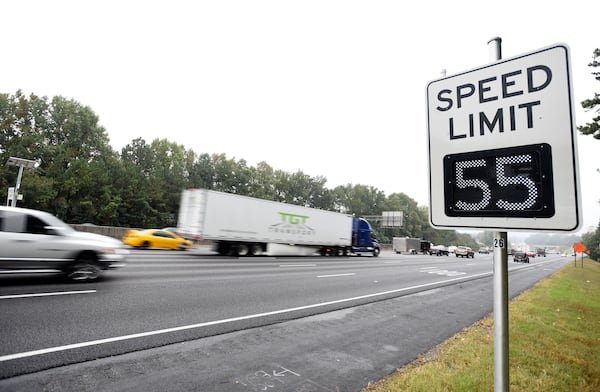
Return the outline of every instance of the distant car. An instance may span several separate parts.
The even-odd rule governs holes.
[[[488,254],[490,253],[488,248],[487,247],[483,247],[479,249],[478,253],[483,254]]]
[[[518,251],[513,254],[513,260],[514,262],[518,262],[529,263],[529,256],[524,252]]]
[[[192,246],[192,242],[170,231],[158,229],[149,229],[145,230],[128,230],[122,240],[124,243],[137,248],[160,248],[184,250],[188,249]]]
[[[536,256],[536,253],[532,251],[527,251],[526,253],[528,257],[533,258],[537,257]]]
[[[443,256],[442,255],[448,256],[449,254],[448,249],[443,245],[438,245],[434,246],[431,246],[428,252],[430,256],[431,255]]]
[[[73,281],[92,281],[98,279],[104,270],[114,269],[123,266],[129,252],[118,239],[96,234],[77,231],[60,219],[49,213],[37,210],[13,207],[0,207],[0,273],[58,273],[63,274]]]
[[[473,250],[469,247],[465,246],[457,246],[454,252],[457,258],[458,257],[474,258],[474,254]]]

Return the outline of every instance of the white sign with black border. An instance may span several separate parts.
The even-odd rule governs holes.
[[[564,44],[557,44],[430,82],[427,86],[427,95],[430,201],[430,222],[433,227],[493,230],[574,231],[581,226],[581,213],[575,124],[569,48]]]

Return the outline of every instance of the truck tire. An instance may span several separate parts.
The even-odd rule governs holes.
[[[259,252],[260,248],[258,245],[254,244],[250,244],[248,247],[248,256],[254,256]]]
[[[237,247],[237,255],[242,257],[251,255],[249,254],[250,252],[249,245],[245,244],[239,244]]]
[[[380,248],[374,248],[373,253],[373,257],[378,257],[378,256],[380,253]]]

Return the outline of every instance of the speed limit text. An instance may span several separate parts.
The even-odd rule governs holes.
[[[530,129],[534,127],[535,112],[536,108],[541,105],[541,101],[535,98],[536,94],[549,86],[552,81],[552,71],[548,66],[542,65],[534,66],[505,73],[501,75],[482,79],[474,83],[466,83],[458,85],[452,89],[442,89],[437,94],[438,104],[435,109],[440,112],[447,112],[452,115],[448,118],[448,132],[450,140],[464,139],[468,137],[483,136],[487,133],[514,131],[525,128]],[[523,102],[514,101],[514,104],[501,107],[494,106],[492,102],[516,97],[523,97]],[[469,112],[464,109],[474,107],[486,109],[473,112]]]

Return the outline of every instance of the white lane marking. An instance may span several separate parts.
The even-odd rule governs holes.
[[[314,267],[318,265],[316,264],[283,264],[281,265],[278,266],[282,268],[291,267]]]
[[[26,270],[2,270],[1,269],[0,274],[16,274],[33,273],[31,274],[38,273],[56,273],[61,271],[57,269],[33,269],[29,270],[25,269]]]
[[[344,274],[338,274],[324,275],[320,275],[316,277],[318,278],[322,278],[337,277],[350,276],[357,275],[354,273],[346,273]]]
[[[158,335],[211,326],[275,315],[310,309],[365,299],[392,294],[400,293],[406,291],[459,281],[468,278],[475,278],[487,276],[491,276],[493,272],[486,272],[465,277],[449,279],[413,286],[354,297],[285,309],[212,321],[201,323],[139,333],[66,345],[0,356],[0,362],[2,362],[56,352],[122,341],[138,338]]]
[[[0,296],[0,300],[7,299],[24,298],[37,297],[58,296],[62,295],[85,294],[96,293],[98,290],[82,290],[80,291],[57,292],[36,293],[28,294],[8,295]]]
[[[457,276],[464,275],[467,273],[465,272],[454,271],[450,270],[440,269],[437,267],[422,267],[421,269],[420,267],[420,272],[432,274],[435,274],[449,276]]]

